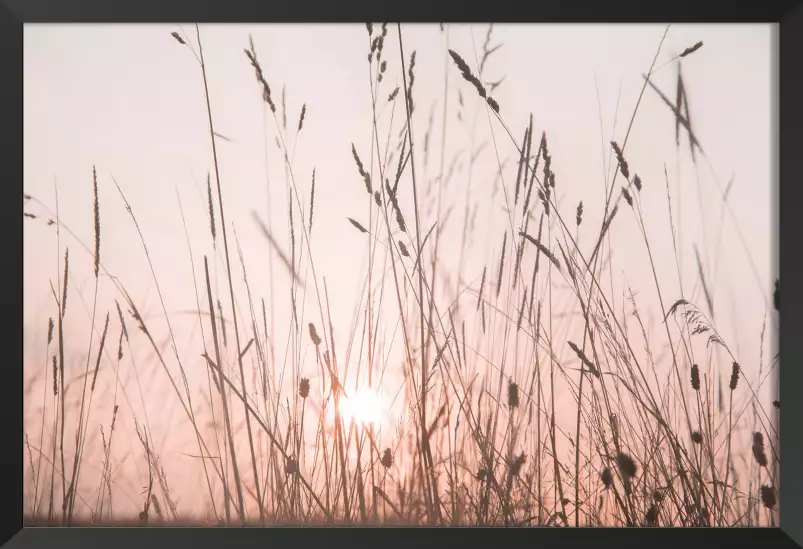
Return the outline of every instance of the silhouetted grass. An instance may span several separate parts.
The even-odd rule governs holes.
[[[235,278],[222,182],[200,30],[194,40],[173,31],[173,39],[193,54],[202,78],[214,173],[207,178],[206,207],[214,256],[203,255],[202,284],[196,282],[197,265],[187,237],[201,335],[194,341],[196,355],[181,356],[138,219],[116,181],[93,174],[94,250],[82,244],[55,213],[56,230],[67,229],[93,261],[95,290],[84,379],[76,428],[74,449],[65,448],[67,396],[64,347],[69,265],[65,246],[62,278],[53,291],[57,320],[48,322],[43,413],[37,449],[29,440],[26,524],[109,525],[347,524],[593,526],[721,526],[773,524],[777,513],[778,431],[714,323],[684,296],[666,296],[645,225],[640,197],[659,188],[641,180],[627,158],[627,141],[642,95],[624,137],[610,142],[618,168],[606,183],[605,202],[595,228],[589,199],[564,208],[555,192],[564,183],[552,168],[552,156],[579,153],[551,149],[545,128],[538,147],[533,147],[534,119],[530,116],[520,142],[491,94],[503,81],[489,82],[486,71],[497,49],[490,26],[481,52],[472,57],[450,49],[447,25],[443,52],[406,52],[402,26],[368,25],[369,88],[372,101],[371,151],[348,148],[369,199],[349,212],[356,245],[367,246],[369,265],[357,301],[358,319],[351,325],[333,325],[325,274],[316,272],[310,241],[315,203],[315,168],[306,211],[293,159],[308,112],[304,102],[296,125],[288,130],[283,90],[280,117],[272,97],[270,68],[261,66],[253,39],[244,51],[277,136],[289,196],[289,243],[283,244],[254,212],[269,252],[276,252],[292,277],[286,292],[268,298],[272,308],[289,296],[286,355],[275,358],[276,332],[268,324],[265,299],[251,293],[240,243],[234,232],[243,279]],[[147,415],[120,419],[134,410],[117,407],[118,372],[142,345],[181,405],[204,475],[205,487],[184,497],[210,500],[208,521],[184,517],[162,465],[190,448],[157,448]],[[485,119],[500,130],[491,146],[498,158],[511,150],[518,160],[515,179],[497,176],[507,208],[503,233],[485,235],[497,248],[498,268],[469,269],[466,258],[479,247],[474,221],[479,201],[471,195],[477,157],[477,124],[470,130],[464,204],[444,202],[452,168],[466,151],[446,157],[446,113],[463,122],[474,99],[474,121]],[[160,300],[166,333],[153,333],[120,279],[107,272],[100,255],[101,223],[98,186],[114,183],[136,230]],[[662,333],[649,335],[634,295],[616,296],[605,259],[616,246],[609,229],[617,222],[638,230],[658,301]],[[452,59],[444,74],[442,142],[437,176],[429,173],[429,128],[421,149],[414,126],[415,57],[436,54]],[[393,392],[403,412],[391,436],[372,423],[360,424],[343,411],[364,390]],[[115,511],[115,501],[124,496],[115,472],[124,459],[112,452],[112,440],[135,435],[139,447],[124,457],[136,461],[145,484],[132,517]],[[92,403],[103,359],[115,366],[113,411],[99,445],[88,445],[87,427],[103,420],[92,415]],[[392,317],[401,335],[401,387],[389,388],[387,331],[382,314]],[[108,313],[97,350],[93,352],[95,308],[111,310],[111,304],[98,304],[98,286],[108,282],[127,308],[115,302],[117,320]],[[713,409],[718,363],[731,367],[728,409]],[[559,404],[575,414],[572,433],[558,422],[556,383],[564,383],[573,402]],[[686,113],[661,94],[695,145],[694,153],[705,159]],[[200,363],[209,380],[205,390],[190,388],[184,368]],[[97,485],[79,482],[86,452],[98,457]],[[441,240],[451,215],[462,207],[462,238]],[[226,296],[220,294],[209,270],[220,261],[225,265]],[[660,343],[669,349],[659,376],[651,349]],[[734,405],[734,398],[755,408],[753,426]],[[108,354],[109,328],[119,330],[117,357]],[[380,118],[376,97],[386,98],[393,117]],[[713,319],[713,304],[698,255],[699,273]],[[389,33],[398,38],[398,59],[389,55]],[[47,433],[44,415],[51,391],[53,417]],[[444,258],[444,247],[456,248],[456,266]],[[335,332],[348,341],[348,349],[335,349]],[[506,248],[516,254],[512,267],[505,269]],[[125,319],[133,320],[139,331],[130,338]],[[694,349],[713,350],[697,364]],[[653,61],[640,94],[652,84]],[[701,47],[701,42],[681,53],[683,59]],[[138,396],[146,409],[136,366]],[[307,317],[306,298],[317,310]]]

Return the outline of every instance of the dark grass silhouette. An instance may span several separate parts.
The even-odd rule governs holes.
[[[55,320],[48,320],[44,402],[52,401],[53,416],[26,440],[28,455],[26,525],[368,524],[542,526],[749,526],[774,524],[777,516],[778,437],[771,414],[759,400],[714,324],[711,298],[701,305],[664,292],[644,225],[641,194],[663,192],[658,183],[642,181],[628,160],[627,140],[645,90],[658,91],[687,135],[696,162],[707,158],[692,128],[683,80],[674,104],[652,82],[653,60],[625,134],[609,143],[618,168],[608,182],[599,227],[588,226],[588,202],[568,205],[556,201],[561,177],[552,171],[552,150],[548,129],[538,130],[531,117],[519,141],[493,94],[503,81],[489,82],[485,71],[498,48],[490,26],[480,52],[406,52],[402,25],[366,25],[373,121],[370,153],[351,146],[358,182],[368,193],[367,201],[341,214],[370,250],[364,300],[358,296],[364,331],[332,324],[325,273],[316,271],[312,249],[313,213],[328,205],[315,203],[315,175],[303,181],[292,163],[308,113],[305,103],[288,131],[285,93],[277,106],[269,69],[262,67],[254,41],[245,46],[243,64],[251,69],[277,136],[290,197],[288,209],[289,242],[283,242],[254,214],[266,241],[290,276],[290,285],[274,294],[289,296],[288,366],[275,357],[276,329],[268,324],[265,298],[251,293],[239,240],[226,223],[224,197],[228,184],[218,169],[215,120],[209,100],[201,34],[172,33],[174,47],[186,48],[202,77],[214,173],[206,179],[210,235],[217,256],[203,256],[203,273],[194,281],[200,335],[197,350],[206,368],[207,390],[200,393],[188,385],[185,367],[198,356],[181,356],[142,232],[120,186],[93,170],[95,249],[80,245],[92,256],[95,290],[83,387],[65,383],[64,324],[68,322],[69,262],[83,259],[63,249],[63,271],[53,291]],[[209,499],[208,520],[183,518],[163,466],[171,453],[156,448],[151,429],[155,415],[133,418],[140,450],[126,459],[137,460],[147,479],[135,517],[118,514],[113,442],[121,435],[116,390],[112,417],[97,417],[92,406],[101,360],[120,366],[145,347],[179,404],[194,446],[181,451],[203,457],[204,482],[191,497]],[[448,55],[442,102],[461,120],[474,100],[475,116],[502,128],[488,152],[512,149],[518,161],[515,180],[497,181],[507,206],[505,230],[489,237],[499,247],[479,278],[464,269],[464,258],[475,241],[470,182],[478,153],[470,153],[465,204],[443,204],[443,188],[457,159],[446,157],[446,107],[436,184],[421,179],[438,146],[430,141],[432,120],[420,140],[416,130],[416,55]],[[656,375],[641,311],[633,294],[624,299],[640,333],[632,332],[612,303],[618,298],[606,282],[612,225],[627,221],[639,227],[664,322],[658,331],[671,351],[661,359],[670,375]],[[120,280],[106,270],[101,257],[101,229],[108,218],[97,199],[97,185],[114,184],[138,233],[158,294],[166,332],[155,333]],[[356,393],[381,386],[386,367],[379,313],[389,310],[399,318],[404,380],[400,394],[407,422],[397,426],[393,446],[380,448],[375,424],[360,425],[344,408]],[[572,397],[574,432],[566,432],[556,419],[556,383],[566,383]],[[27,219],[73,233],[54,212],[33,196],[25,201],[46,213]],[[718,364],[732,372],[722,410],[713,404]],[[447,242],[440,237],[451,213],[457,218],[462,205],[463,241]],[[210,262],[225,264],[225,288],[221,293],[210,281]],[[98,302],[99,284],[111,284],[118,295],[114,304]],[[368,366],[363,378],[347,370],[357,354]],[[441,258],[444,245],[460,248],[456,266]],[[321,373],[315,381],[299,375],[305,359]],[[88,453],[101,456],[99,473],[83,467]],[[380,123],[378,110],[387,107],[396,114],[389,128]],[[692,361],[692,349],[714,349],[706,363]],[[570,316],[557,303],[558,285],[569,295]],[[96,313],[107,316],[95,352]],[[101,440],[90,444],[87,428],[101,423]],[[734,408],[734,397],[750,401],[752,415]],[[348,335],[349,349],[335,348],[335,333]],[[390,57],[386,45],[397,39],[400,56]],[[686,49],[675,62],[702,48],[700,42]],[[187,239],[194,274],[201,268]],[[437,290],[444,276],[455,291]],[[313,303],[313,313],[304,317],[306,299]],[[469,307],[454,295],[470,295]],[[670,203],[668,226],[675,232]],[[214,403],[203,412],[198,402]]]

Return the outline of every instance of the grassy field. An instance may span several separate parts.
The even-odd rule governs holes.
[[[682,78],[668,98],[649,78],[658,67],[658,51],[633,109],[602,146],[611,160],[602,203],[558,201],[562,175],[553,171],[552,155],[578,155],[578,151],[553,151],[548,128],[539,130],[537,119],[509,120],[495,98],[504,80],[487,76],[499,46],[490,27],[476,51],[415,52],[405,45],[403,26],[369,23],[364,31],[373,123],[369,151],[349,143],[354,178],[337,184],[364,187],[365,199],[340,215],[367,251],[367,267],[354,300],[352,325],[334,323],[326,272],[317,269],[311,244],[322,230],[315,216],[331,206],[315,200],[316,172],[301,174],[294,161],[308,122],[307,105],[288,117],[282,83],[273,81],[254,43],[243,44],[242,64],[254,75],[254,93],[262,98],[288,191],[286,227],[254,219],[265,240],[260,250],[242,248],[224,199],[231,184],[219,171],[218,150],[227,138],[217,130],[201,32],[176,28],[169,46],[188,50],[184,62],[197,65],[212,169],[204,182],[209,253],[200,253],[187,234],[187,248],[174,253],[192,264],[192,353],[179,353],[177,326],[187,319],[168,311],[138,216],[118,181],[93,168],[86,178],[95,202],[86,212],[95,239],[83,241],[59,216],[58,197],[25,196],[26,223],[50,226],[59,248],[59,267],[52,277],[52,310],[33,338],[46,351],[44,363],[27,369],[25,441],[25,523],[40,525],[127,525],[354,524],[541,526],[768,526],[778,523],[778,403],[758,396],[778,360],[765,344],[777,325],[778,285],[765,314],[766,333],[746,336],[759,359],[758,374],[745,375],[730,342],[718,329],[702,259],[697,255],[700,293],[676,293],[678,248],[654,248],[644,218],[658,215],[670,242],[678,241],[669,179],[642,181],[627,142],[643,96],[662,97],[677,123],[664,131],[679,133],[677,154],[706,165],[705,143],[697,142]],[[157,290],[156,314],[142,311],[142,296],[130,295],[120,273],[109,272],[103,263],[104,247],[125,245],[146,264]],[[419,112],[416,57],[448,55],[443,81],[443,121]],[[486,206],[471,193],[478,159],[500,166],[492,183],[505,215],[498,234],[481,234],[474,221]],[[620,249],[612,228],[625,223],[638,248],[650,302],[622,284],[611,251]],[[448,116],[472,119],[469,154],[447,154],[447,135],[430,139]],[[90,331],[80,334],[71,321],[80,310],[74,287],[76,266],[91,270]],[[164,464],[189,458],[199,480],[191,493],[176,493]],[[260,296],[244,259],[271,256],[270,294]],[[106,223],[131,224],[139,241],[111,242]],[[182,433],[154,434],[168,401],[177,403],[178,417],[168,422]],[[692,63],[703,44],[697,42],[664,64]],[[114,207],[101,203],[98,187],[113,188],[120,201]],[[184,514],[179,498],[207,509],[203,517]],[[67,355],[67,339],[87,346],[76,359]],[[481,141],[476,121],[494,128],[491,139]],[[488,256],[478,273],[466,265],[476,256]],[[642,196],[663,204],[661,211],[646,211]],[[273,308],[287,307],[277,327]],[[124,398],[123,387],[132,392],[135,406]],[[121,437],[135,444],[119,450]]]

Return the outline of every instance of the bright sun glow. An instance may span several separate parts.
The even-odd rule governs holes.
[[[340,410],[345,424],[349,425],[352,421],[358,425],[370,425],[377,427],[380,425],[385,408],[385,404],[380,394],[375,391],[367,389],[362,389],[355,392],[349,392],[349,398],[342,397],[340,403]]]

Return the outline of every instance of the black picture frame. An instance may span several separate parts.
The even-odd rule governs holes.
[[[0,496],[7,511],[0,513],[2,528],[0,542],[15,548],[50,547],[140,547],[217,546],[326,545],[373,546],[504,545],[508,546],[587,545],[692,547],[699,545],[803,547],[803,519],[800,428],[803,346],[794,344],[801,331],[796,307],[802,303],[794,233],[799,229],[801,197],[800,153],[803,149],[802,83],[800,53],[803,49],[803,3],[799,0],[768,0],[758,3],[673,2],[655,3],[630,0],[551,2],[465,2],[450,8],[444,3],[409,1],[390,4],[356,0],[347,1],[267,2],[180,0],[138,0],[132,3],[103,0],[4,0],[0,5],[0,155],[0,184],[7,199],[0,200],[3,256],[9,260],[0,272],[6,281],[0,294],[0,316],[8,328],[0,330],[4,362],[0,421],[3,431],[2,471],[6,479],[0,487]],[[781,424],[781,484],[780,527],[755,529],[668,529],[646,528],[621,529],[361,528],[72,528],[22,528],[22,477],[24,452],[22,434],[22,322],[22,251],[22,139],[23,25],[30,22],[350,22],[367,20],[484,22],[778,22],[778,53],[774,86],[778,89],[776,147],[779,155],[777,209],[774,213],[778,236],[777,254],[785,249],[780,278],[785,281],[783,303],[787,318],[781,329],[781,352],[780,389],[784,420]]]

